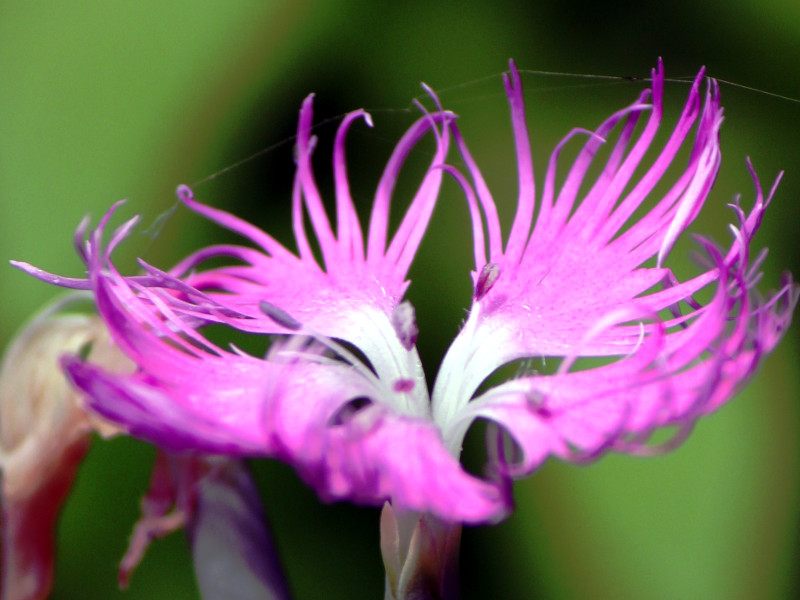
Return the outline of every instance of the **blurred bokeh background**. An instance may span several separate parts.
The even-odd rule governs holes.
[[[293,128],[300,103],[308,92],[317,92],[317,117],[321,142],[315,165],[326,182],[324,152],[342,112],[361,107],[374,109],[375,130],[356,125],[349,144],[351,180],[363,211],[395,139],[415,118],[408,110],[422,80],[438,91],[444,104],[461,115],[463,128],[508,220],[513,212],[517,177],[500,74],[512,56],[522,69],[644,78],[661,55],[669,76],[692,76],[704,63],[715,77],[798,99],[800,91],[800,4],[793,0],[652,1],[478,2],[228,1],[0,3],[0,258],[25,260],[54,272],[78,276],[82,269],[70,246],[73,229],[87,211],[97,219],[114,200],[129,198],[123,215],[143,214],[143,229],[173,205],[176,184],[193,182],[200,200],[239,212],[288,243]],[[586,469],[553,462],[515,488],[518,509],[503,525],[465,530],[462,554],[463,598],[554,599],[797,598],[800,427],[797,326],[739,399],[701,423],[686,445],[671,455],[646,461],[613,455]],[[156,542],[125,593],[116,589],[116,570],[148,480],[154,450],[130,439],[94,443],[62,517],[55,598],[197,598],[185,538],[179,533]],[[323,504],[283,465],[261,460],[254,468],[296,598],[379,598],[383,592],[377,509]],[[723,167],[714,192],[695,228],[727,243],[725,224],[733,217],[725,204],[742,191],[747,207],[753,191],[743,160],[750,155],[766,186],[782,168],[787,173],[756,242],[771,247],[764,283],[774,288],[783,269],[799,273],[800,103],[723,84]],[[454,185],[448,185],[412,272],[411,300],[418,306],[421,351],[431,377],[469,302],[470,239],[466,211]],[[527,75],[523,77],[539,174],[551,149],[573,126],[593,128],[609,113],[632,101],[645,83]],[[192,248],[227,235],[179,208],[158,236],[134,235],[119,255],[122,264],[132,269],[135,254],[166,267]],[[4,345],[22,321],[58,292],[6,266],[0,269],[0,342]],[[677,82],[668,86],[669,114],[676,115],[688,87]],[[268,152],[209,181],[206,177],[266,147]],[[423,146],[411,161],[423,166],[429,158]]]

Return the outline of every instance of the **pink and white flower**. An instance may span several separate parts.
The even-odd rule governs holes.
[[[731,244],[724,250],[700,239],[706,262],[697,276],[680,282],[666,263],[674,243],[696,218],[714,183],[720,162],[718,132],[723,118],[716,82],[697,75],[677,124],[653,161],[644,161],[662,121],[664,75],[661,64],[653,71],[652,87],[593,131],[575,129],[555,150],[546,171],[538,205],[519,74],[513,64],[505,80],[516,147],[520,198],[509,236],[503,237],[493,199],[450,112],[425,113],[400,140],[379,182],[365,237],[349,191],[344,148],[348,129],[367,114],[360,110],[345,116],[335,139],[333,165],[336,196],[336,228],[331,225],[312,172],[312,97],[302,103],[297,136],[297,166],[292,203],[297,253],[289,250],[266,233],[232,215],[196,202],[190,189],[179,187],[179,196],[187,207],[248,239],[254,246],[219,245],[200,249],[166,273],[141,261],[144,275],[124,278],[114,267],[110,254],[136,221],[121,226],[105,245],[102,239],[113,209],[78,248],[87,265],[88,280],[61,279],[21,263],[16,265],[50,283],[93,290],[98,309],[119,347],[139,366],[135,375],[114,374],[74,356],[63,359],[71,380],[89,396],[92,409],[136,435],[171,450],[276,457],[289,462],[324,499],[392,505],[395,511],[429,514],[448,523],[496,522],[511,509],[509,480],[532,473],[550,454],[566,460],[588,461],[608,450],[647,454],[661,449],[647,443],[654,429],[675,425],[677,444],[696,421],[734,396],[785,332],[797,299],[797,289],[788,276],[780,291],[764,300],[755,291],[764,254],[750,261],[750,244],[775,189],[765,195],[751,167],[757,195],[749,213],[735,203]],[[408,270],[429,223],[442,179],[447,173],[463,185],[473,223],[475,267],[472,305],[465,323],[444,357],[430,395],[415,345],[417,330],[413,307],[405,299]],[[409,151],[429,132],[436,138],[436,153],[398,228],[389,234],[389,213],[394,184]],[[465,472],[459,461],[464,435],[476,419],[490,420],[490,478],[482,479]],[[218,346],[201,334],[202,326],[215,323],[274,339],[265,358]],[[528,372],[484,391],[482,383],[503,364],[545,357],[559,366],[553,373]],[[582,137],[583,143],[562,184],[557,184],[557,164],[564,145]],[[616,139],[596,179],[587,179],[599,149],[615,131]],[[667,175],[680,149],[690,146],[688,164],[672,182]],[[466,176],[445,162],[452,137],[466,166]],[[230,258],[229,266],[203,268],[205,260]],[[579,369],[585,357],[599,357],[598,363]],[[316,245],[306,235],[306,218],[312,226]],[[656,184],[669,190],[657,197]]]

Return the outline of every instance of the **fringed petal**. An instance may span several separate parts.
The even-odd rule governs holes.
[[[434,412],[442,418],[452,418],[469,400],[481,382],[504,363],[531,357],[568,356],[580,342],[584,355],[626,355],[634,342],[600,336],[588,343],[582,338],[597,322],[626,304],[642,304],[655,313],[670,306],[669,292],[660,296],[659,285],[674,279],[670,270],[660,265],[677,238],[696,217],[714,181],[719,165],[719,127],[722,117],[717,86],[711,83],[701,111],[700,93],[703,71],[696,77],[679,121],[660,153],[638,182],[632,181],[658,131],[663,110],[663,66],[653,71],[652,91],[642,93],[634,104],[614,114],[587,138],[559,193],[555,193],[555,164],[563,143],[556,149],[546,175],[542,205],[521,259],[507,254],[492,257],[494,280],[491,289],[474,302],[468,321],[444,358],[441,374],[449,381],[448,373],[469,373],[457,386],[437,384],[433,397]],[[662,179],[694,126],[695,134],[689,163],[669,192],[637,221],[628,222]],[[622,131],[597,179],[582,199],[577,198],[584,178],[601,145],[621,122]],[[680,288],[685,299],[718,276],[712,270]],[[639,116],[649,107],[651,117],[628,150]],[[518,85],[508,90],[512,113],[521,110]],[[523,121],[517,116],[514,131],[519,146],[527,146],[527,133],[519,129]],[[483,182],[476,164],[464,154],[473,182]],[[644,264],[658,255],[658,265],[645,268]],[[485,192],[482,202],[485,207],[492,199]],[[519,169],[532,173],[532,167],[522,164]],[[457,137],[461,151],[467,146]],[[494,209],[485,212],[490,221]],[[652,106],[644,103],[652,95]]]
[[[774,348],[789,325],[800,291],[788,275],[781,289],[766,301],[759,298],[752,286],[760,280],[749,263],[747,252],[758,216],[769,202],[759,198],[749,216],[740,211],[731,248],[725,256],[708,243],[703,243],[716,278],[697,278],[705,286],[717,286],[713,298],[704,306],[690,301],[697,284],[675,285],[642,300],[634,299],[584,333],[584,339],[573,346],[554,375],[538,374],[522,376],[488,390],[450,418],[450,426],[445,431],[446,440],[461,439],[474,418],[495,422],[515,443],[516,452],[511,454],[499,440],[496,467],[503,474],[516,477],[529,474],[550,455],[577,462],[593,461],[607,450],[647,455],[672,449],[683,441],[701,416],[711,413],[733,397],[752,377],[766,355]],[[610,364],[572,369],[580,357],[596,355],[583,349],[601,347],[618,348],[617,354],[627,353]],[[656,445],[650,444],[651,435],[662,427],[675,427],[673,438]],[[691,308],[662,319],[660,311],[685,299]],[[679,288],[685,296],[675,295]]]
[[[510,500],[497,486],[469,475],[445,446],[439,429],[428,419],[400,415],[383,406],[369,382],[349,368],[320,365],[314,368],[306,360],[285,365],[271,386],[268,418],[275,428],[274,436],[278,456],[293,465],[304,480],[317,490],[323,499],[333,501],[346,499],[367,504],[381,505],[388,500],[396,510],[432,514],[448,521],[474,523],[498,520],[508,512]]]
[[[500,475],[519,476],[533,472],[550,454],[574,461],[592,460],[607,450],[648,454],[659,450],[647,442],[658,427],[675,426],[677,434],[662,447],[671,449],[685,438],[696,420],[729,400],[752,376],[764,355],[773,349],[790,322],[799,291],[789,277],[776,295],[764,303],[755,290],[763,255],[750,265],[749,246],[775,189],[766,198],[749,160],[757,197],[750,214],[733,205],[739,223],[731,227],[733,242],[725,252],[700,239],[707,256],[702,274],[681,283],[664,263],[676,241],[696,217],[713,185],[720,165],[719,130],[722,120],[718,85],[711,79],[701,104],[702,70],[695,79],[679,121],[649,167],[641,167],[658,131],[663,111],[663,65],[653,71],[652,90],[643,92],[634,104],[613,115],[589,136],[574,162],[559,192],[555,191],[556,164],[563,144],[581,130],[574,130],[554,151],[545,179],[542,204],[521,261],[516,252],[522,213],[533,213],[532,201],[521,199],[506,251],[475,273],[476,292],[468,319],[444,358],[433,392],[433,413],[450,448],[457,448],[475,418],[489,420],[503,434],[488,442]],[[511,85],[505,81],[513,119],[521,186],[533,173],[522,111],[519,77],[512,63]],[[479,387],[499,366],[522,359],[546,359],[561,364],[555,374],[530,372],[478,394]],[[450,124],[490,225],[496,217],[493,200],[454,123]],[[694,137],[687,165],[662,198],[644,206],[693,131]],[[601,145],[621,122],[621,132],[602,170],[582,199],[577,195]],[[651,114],[638,137],[631,143],[639,116],[648,108]],[[694,298],[698,291],[715,288],[712,300],[704,306]],[[515,442],[515,453],[503,441],[503,436]],[[579,359],[596,358],[587,368]],[[473,199],[467,194],[474,221]],[[482,230],[475,243],[483,245]]]

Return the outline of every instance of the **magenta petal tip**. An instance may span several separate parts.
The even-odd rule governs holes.
[[[179,200],[183,202],[194,201],[194,194],[192,190],[188,185],[183,184],[178,186],[176,191],[176,195]]]

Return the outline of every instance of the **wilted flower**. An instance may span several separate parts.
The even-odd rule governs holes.
[[[186,206],[251,240],[259,249],[232,245],[212,246],[196,252],[167,273],[143,262],[144,276],[122,277],[111,264],[110,253],[134,225],[130,220],[102,244],[108,213],[82,249],[90,278],[67,281],[19,264],[45,281],[91,290],[118,346],[140,367],[135,374],[123,377],[78,359],[65,361],[66,369],[99,413],[125,425],[129,432],[167,448],[238,455],[265,455],[285,459],[327,500],[346,499],[375,504],[391,502],[382,524],[397,539],[383,547],[391,595],[414,584],[427,565],[405,573],[406,562],[421,559],[417,542],[441,524],[497,521],[510,510],[510,479],[530,474],[550,455],[577,461],[591,460],[607,450],[647,454],[659,449],[647,443],[654,429],[675,425],[678,443],[698,418],[725,403],[749,379],[788,326],[798,292],[788,277],[780,291],[765,301],[754,292],[764,254],[750,262],[749,246],[775,188],[765,196],[753,171],[757,199],[749,212],[734,204],[733,243],[725,251],[701,239],[705,270],[682,283],[664,263],[675,242],[697,216],[716,178],[720,160],[718,133],[722,118],[717,85],[712,79],[702,93],[703,72],[695,79],[679,121],[650,166],[643,162],[661,123],[664,76],[661,65],[653,72],[652,87],[592,132],[576,129],[555,149],[546,172],[538,210],[519,74],[513,66],[505,80],[517,153],[520,198],[510,233],[504,242],[494,201],[449,112],[426,113],[399,142],[378,186],[365,240],[350,196],[344,154],[346,132],[364,111],[347,114],[336,136],[333,161],[336,196],[336,233],[330,224],[312,173],[311,97],[301,107],[292,221],[298,250],[295,255],[261,230],[229,214],[197,203],[188,187],[178,191]],[[475,266],[472,305],[465,324],[444,357],[430,397],[415,345],[417,330],[413,306],[403,299],[408,269],[428,224],[443,176],[447,171],[464,187],[473,224]],[[396,232],[389,238],[388,217],[393,185],[409,150],[430,130],[438,144],[432,163]],[[199,327],[217,322],[252,334],[279,335],[264,358],[218,347],[198,332]],[[489,479],[468,474],[458,463],[464,436],[476,418],[489,420]],[[551,374],[531,371],[483,391],[481,384],[503,364],[545,357],[559,365]],[[557,161],[564,144],[583,134],[586,138],[562,185],[556,182]],[[615,128],[618,136],[596,178],[586,176],[598,151]],[[469,180],[444,161],[452,135],[466,165]],[[671,183],[664,175],[686,144],[690,145],[688,164]],[[429,514],[439,521],[412,520],[405,532],[396,515]],[[309,217],[322,260],[317,259],[304,229]],[[202,269],[204,260],[230,257],[236,264]],[[458,543],[450,529],[432,536]],[[655,185],[666,185],[669,191],[655,198]],[[584,369],[583,357],[602,358]],[[432,568],[448,571],[447,559]]]
[[[5,352],[0,370],[0,468],[2,472],[3,544],[2,599],[7,600],[29,600],[48,597],[52,585],[55,524],[60,508],[69,492],[77,469],[88,447],[92,430],[108,436],[118,431],[115,427],[86,412],[80,392],[72,387],[59,367],[61,353],[83,351],[87,358],[113,372],[132,372],[135,366],[111,344],[108,334],[100,318],[95,315],[60,312],[88,299],[88,294],[78,294],[59,300],[27,324]]]
[[[132,373],[136,366],[112,343],[103,321],[95,314],[76,311],[81,305],[88,306],[89,294],[78,293],[59,299],[28,323],[6,350],[0,369],[0,469],[2,473],[2,600],[36,600],[50,597],[54,570],[56,521],[90,443],[92,431],[109,438],[122,430],[87,409],[83,394],[71,385],[59,365],[63,354],[75,354],[114,373]],[[123,587],[153,539],[187,526],[199,583],[205,598],[264,597],[267,589],[275,599],[289,596],[250,477],[238,461],[200,456],[178,457],[159,451],[149,490],[142,501],[142,516],[134,530],[128,550],[120,565],[119,580]],[[221,533],[221,523],[234,525]]]

